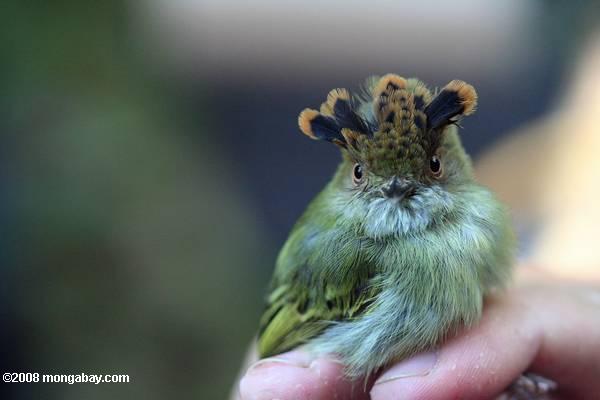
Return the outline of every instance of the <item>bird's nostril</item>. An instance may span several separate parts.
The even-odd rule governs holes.
[[[416,191],[413,185],[406,181],[395,178],[390,184],[386,186],[381,189],[383,195],[389,198],[406,198],[414,195]]]
[[[399,183],[397,178],[394,178],[389,185],[388,185],[382,189],[383,192],[385,196],[389,197],[393,197],[397,191],[399,187]]]

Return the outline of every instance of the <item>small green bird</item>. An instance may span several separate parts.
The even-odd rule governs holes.
[[[462,145],[457,132],[457,121],[475,111],[477,97],[474,87],[462,81],[454,80],[435,95],[419,80],[390,74],[367,80],[366,94],[352,97],[346,89],[333,89],[319,110],[305,109],[298,118],[301,131],[311,138],[331,142],[341,148],[342,160],[332,180],[312,202],[292,230],[278,257],[265,312],[260,322],[258,345],[260,357],[271,356],[302,345],[313,354],[334,354],[343,362],[347,375],[352,378],[368,376],[383,366],[436,346],[448,335],[479,321],[484,297],[494,289],[503,287],[510,278],[515,242],[506,210],[487,189],[475,181],[471,162]]]

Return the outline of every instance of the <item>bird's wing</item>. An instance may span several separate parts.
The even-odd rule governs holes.
[[[354,318],[368,311],[368,307],[376,296],[377,287],[370,284],[369,275],[366,268],[358,268],[358,273],[352,274],[345,281],[327,285],[323,283],[322,279],[316,279],[311,283],[298,279],[290,279],[287,283],[274,282],[273,289],[268,297],[266,309],[261,319],[259,332],[258,347],[261,358],[275,355],[292,349],[305,343],[319,334],[334,321],[347,320]],[[307,265],[301,268],[309,268]]]

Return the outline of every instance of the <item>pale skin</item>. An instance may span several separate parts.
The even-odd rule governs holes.
[[[423,399],[434,400],[457,399],[493,399],[525,371],[534,372],[557,382],[560,388],[549,398],[554,399],[600,399],[600,279],[592,277],[581,279],[554,278],[545,270],[528,266],[519,268],[511,288],[487,299],[481,321],[477,326],[450,339],[435,351],[394,365],[381,372],[368,383],[365,392],[362,382],[358,384],[343,379],[343,366],[332,357],[313,359],[301,349],[256,362],[256,353],[252,350],[241,379],[235,384],[232,400],[318,400],[345,399],[362,400]]]

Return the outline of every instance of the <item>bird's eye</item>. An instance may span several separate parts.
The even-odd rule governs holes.
[[[440,159],[436,156],[435,155],[431,157],[430,162],[430,169],[434,177],[440,177],[442,173],[442,167]]]
[[[357,164],[354,165],[352,173],[352,177],[354,184],[358,185],[358,184],[362,182],[364,175],[363,169],[361,165],[357,163]]]

